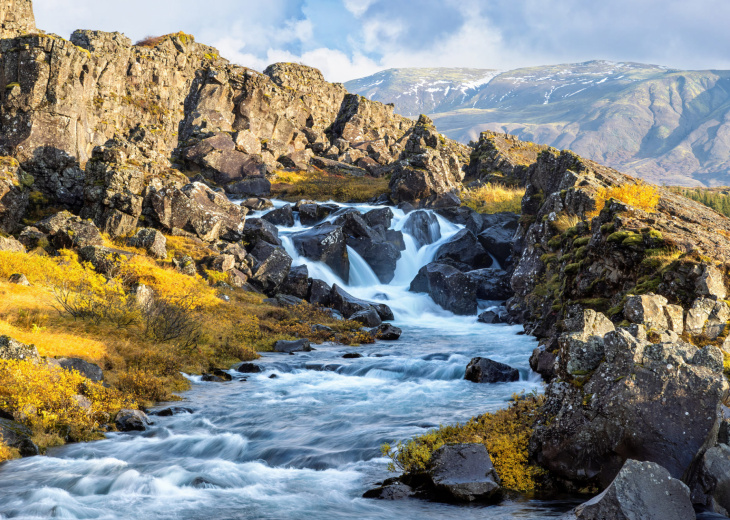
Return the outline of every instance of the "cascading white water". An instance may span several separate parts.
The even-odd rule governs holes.
[[[535,340],[517,335],[518,327],[479,324],[474,316],[456,316],[438,306],[426,295],[407,291],[418,270],[432,259],[438,247],[461,229],[437,215],[441,236],[438,242],[418,249],[410,235],[404,235],[405,247],[391,284],[382,284],[362,258],[350,248],[351,276],[347,285],[326,265],[300,257],[292,246],[291,233],[307,229],[297,221],[293,228],[280,228],[280,236],[295,265],[306,264],[311,277],[338,284],[356,297],[389,304],[403,333],[400,341],[355,347],[319,344],[316,351],[289,356],[269,352],[261,358],[262,374],[234,374],[232,383],[205,383],[192,375],[193,389],[184,395],[193,413],[154,418],[156,424],[144,433],[109,435],[107,440],[49,450],[49,456],[14,461],[0,467],[0,518],[189,519],[309,519],[313,518],[408,519],[549,518],[567,510],[574,502],[507,501],[497,506],[481,505],[466,507],[413,500],[385,502],[361,499],[362,493],[390,475],[378,448],[382,443],[409,438],[441,424],[466,420],[473,415],[503,407],[513,393],[541,389],[539,378],[529,370],[527,361]],[[481,386],[463,380],[465,365],[475,356],[489,357],[520,369],[521,381]],[[395,208],[392,229],[401,230],[407,216]],[[360,352],[360,359],[343,359],[343,353]],[[355,207],[363,213],[375,207],[360,205]]]

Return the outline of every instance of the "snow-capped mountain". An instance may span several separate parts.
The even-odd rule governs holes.
[[[659,66],[623,62],[591,61],[585,63],[526,68],[509,71],[478,69],[392,69],[345,84],[349,90],[383,102],[395,103],[397,111],[412,118],[423,112],[432,116],[441,131],[450,137],[464,142],[477,139],[480,131],[487,129],[513,133],[523,139],[568,149],[629,173],[666,184],[705,185],[713,186],[730,184],[730,71],[682,71]]]

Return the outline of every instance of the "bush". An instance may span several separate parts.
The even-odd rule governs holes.
[[[595,203],[595,209],[587,215],[592,218],[598,215],[605,206],[606,202],[611,199],[615,199],[633,207],[645,211],[650,212],[655,210],[660,198],[660,194],[655,187],[639,180],[634,184],[625,184],[608,188],[600,188],[596,194]]]
[[[195,313],[196,309],[195,298],[190,296],[173,299],[153,298],[142,310],[145,326],[144,333],[150,339],[160,342],[169,342],[174,341],[181,349],[187,349],[197,345],[202,333],[202,328]]]
[[[487,183],[477,188],[469,189],[464,189],[461,194],[463,205],[468,207],[480,213],[489,213],[506,212],[521,213],[521,202],[525,192],[524,188],[506,186],[501,184],[491,183]]]
[[[13,414],[15,419],[41,434],[56,434],[62,438],[74,440],[88,440],[98,437],[98,431],[101,425],[109,422],[116,412],[123,408],[133,408],[137,406],[132,400],[125,398],[117,391],[90,381],[78,373],[64,370],[58,367],[34,363],[27,361],[12,361],[0,360],[0,408]]]
[[[119,375],[116,385],[118,389],[126,395],[132,396],[136,401],[144,403],[151,403],[170,400],[174,397],[168,391],[160,378],[156,376],[153,372],[146,370],[133,369]]]
[[[5,461],[15,459],[20,457],[19,452],[15,449],[11,448],[5,444],[4,445],[3,439],[1,434],[0,436],[0,464]]]
[[[528,457],[528,442],[532,433],[537,411],[543,402],[544,397],[535,395],[521,396],[515,395],[512,402],[508,408],[473,418],[463,425],[443,426],[404,443],[398,442],[395,447],[387,444],[382,447],[383,454],[392,460],[388,468],[392,471],[399,470],[405,473],[414,474],[422,473],[428,469],[433,452],[445,444],[472,443],[483,443],[487,449],[504,488],[522,492],[530,491],[536,488],[538,478],[544,474],[544,470],[529,464]]]

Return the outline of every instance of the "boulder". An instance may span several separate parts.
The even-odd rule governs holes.
[[[724,284],[722,272],[715,266],[706,264],[697,282],[696,294],[719,300],[727,298],[727,290]]]
[[[281,245],[282,243],[279,238],[277,228],[272,224],[265,220],[257,218],[251,218],[246,220],[243,230],[243,240],[248,243],[250,247],[254,247],[259,241],[264,241],[274,245]]]
[[[250,176],[243,179],[229,183],[225,187],[225,192],[235,197],[268,197],[271,192],[271,183],[265,176]],[[262,208],[256,208],[255,210],[264,209]]]
[[[132,237],[129,238],[127,242],[130,246],[146,250],[149,255],[158,259],[164,259],[167,257],[166,242],[166,237],[158,230],[146,228],[142,228]]]
[[[485,217],[492,217],[483,221],[484,228],[480,232],[472,230],[477,236],[478,241],[487,252],[494,256],[502,267],[506,267],[511,258],[515,235],[519,226],[519,215],[512,213],[499,213],[492,215],[485,215]]]
[[[240,201],[240,205],[244,207],[250,211],[261,211],[273,207],[273,203],[269,199],[263,198],[260,196],[253,196],[244,200]]]
[[[192,234],[205,241],[213,242],[221,238],[226,240],[235,241],[244,238],[244,223],[247,209],[231,202],[225,195],[214,191],[203,183],[193,182],[180,188],[170,187],[159,189],[149,189],[144,204],[144,213],[156,227],[172,234],[183,232]]]
[[[339,209],[335,204],[326,204],[306,203],[308,204],[303,204],[298,207],[299,216],[301,224],[305,226],[309,226],[317,224]]]
[[[102,246],[104,242],[102,235],[92,221],[88,220],[84,220],[74,215],[67,211],[62,211],[43,219],[35,224],[36,228],[47,235],[50,243],[55,249],[72,248],[80,248],[92,245]]]
[[[374,336],[376,340],[389,341],[394,341],[399,339],[402,334],[402,330],[388,323],[384,323],[370,330],[370,334]]]
[[[185,149],[182,154],[183,158],[189,163],[199,167],[204,177],[218,184],[223,185],[252,176],[264,176],[267,172],[266,166],[257,155],[250,155],[237,150],[237,146],[230,134],[220,133],[207,138]]]
[[[720,444],[709,449],[705,452],[699,465],[690,481],[692,492],[692,503],[703,505],[711,511],[727,516],[730,511],[730,447],[726,444]]]
[[[536,372],[541,375],[545,381],[552,381],[556,376],[555,370],[556,354],[545,349],[543,345],[534,349],[529,361],[530,367]]]
[[[278,247],[261,240],[251,251],[251,256],[255,258],[258,262],[253,272],[251,283],[267,295],[273,295],[284,282],[288,276],[292,263],[292,259],[282,247]]]
[[[511,276],[504,270],[497,268],[486,268],[484,269],[469,271],[466,274],[476,287],[476,295],[478,299],[487,300],[506,300],[514,294],[510,284]]]
[[[628,459],[616,477],[604,492],[578,507],[562,518],[564,520],[687,520],[696,518],[690,497],[689,488],[680,480],[672,477],[666,469],[654,462],[644,462]]]
[[[9,277],[8,281],[13,284],[25,286],[30,286],[30,283],[25,275],[20,273],[14,273]]]
[[[124,409],[118,412],[115,421],[116,426],[118,430],[123,432],[136,431],[144,431],[147,426],[151,424],[146,414],[140,410]]]
[[[498,313],[491,310],[489,310],[479,314],[478,319],[479,322],[489,324],[497,324],[501,323]]]
[[[438,263],[430,263],[420,269],[410,286],[410,291],[428,293],[436,303],[445,309],[460,315],[471,315],[477,313],[477,303],[476,288],[468,276],[452,266]]]
[[[345,319],[349,319],[358,312],[373,309],[378,316],[385,315],[391,315],[388,319],[392,319],[392,313],[388,307],[382,304],[375,304],[355,297],[345,291],[335,283],[330,291],[329,300],[329,306],[341,313]],[[372,326],[379,325],[378,323]]]
[[[40,455],[40,451],[38,447],[32,440],[33,432],[27,427],[21,424],[4,418],[0,418],[0,438],[5,445],[18,450],[21,456],[26,457]]]
[[[719,428],[719,411],[730,387],[722,372],[721,363],[722,355],[716,347],[697,348],[680,342],[674,343],[652,344],[620,328],[606,334],[603,339],[605,359],[591,376],[577,386],[557,379],[546,388],[546,400],[534,429],[530,444],[530,453],[536,462],[560,477],[578,483],[597,482],[604,487],[611,482],[627,459],[631,457],[663,464],[674,478],[681,478],[689,468],[698,452]]]
[[[627,319],[633,323],[639,324],[643,324],[649,329],[657,329],[664,330],[668,329],[667,317],[665,313],[665,308],[669,301],[663,296],[651,293],[644,295],[637,296],[631,295],[627,296],[626,302],[624,308],[624,314]]]
[[[324,223],[305,231],[293,234],[292,241],[299,254],[309,259],[323,262],[331,268],[346,284],[349,280],[349,272],[350,266],[346,243],[342,228],[328,223]]]
[[[511,382],[519,380],[519,371],[505,364],[486,358],[476,357],[471,360],[466,368],[465,375],[465,379],[475,383],[484,383]]]
[[[389,479],[378,487],[367,491],[363,494],[363,498],[367,498],[385,500],[399,500],[412,497],[415,495],[414,490],[409,486],[394,478],[395,479]]]
[[[183,407],[169,407],[158,411],[150,412],[150,415],[163,417],[167,417],[185,414],[190,414],[194,413],[194,409]]]
[[[444,445],[432,453],[428,475],[436,492],[448,500],[461,502],[490,501],[500,497],[500,483],[488,452],[483,444],[479,443]]]
[[[351,247],[366,261],[380,281],[385,284],[390,283],[394,277],[395,272],[398,260],[401,258],[401,253],[398,247],[394,244],[380,239],[374,240],[369,237],[347,237],[347,244]]]
[[[19,252],[23,253],[26,252],[26,248],[23,243],[17,240],[12,237],[6,237],[0,236],[0,251]]]
[[[441,238],[441,234],[440,225],[435,215],[429,211],[419,210],[409,214],[403,226],[403,231],[411,236],[419,249],[425,245],[431,244],[437,241]]]
[[[308,301],[312,304],[327,307],[330,305],[330,296],[332,289],[327,283],[319,279],[313,279],[311,283],[308,297]]]
[[[370,227],[382,226],[385,229],[390,229],[394,213],[390,207],[383,207],[370,210],[362,216]]]
[[[604,357],[604,337],[607,333],[616,330],[613,324],[604,314],[586,308],[582,313],[582,317],[577,317],[568,321],[567,327],[577,330],[564,333],[558,338],[559,356],[558,372],[561,377],[570,378],[577,375],[584,375],[596,369]]]
[[[294,220],[292,208],[291,204],[288,204],[277,209],[272,210],[263,215],[261,218],[277,226],[290,227],[294,227]]]
[[[26,226],[21,232],[17,240],[26,248],[21,250],[15,244],[13,248],[3,249],[3,244],[8,244],[1,239],[0,240],[0,250],[7,250],[24,252],[26,250],[31,251],[39,248],[44,249],[48,248],[49,244],[48,234],[44,233],[32,226]],[[11,245],[16,243],[14,239],[8,238]]]
[[[6,335],[0,336],[0,359],[5,360],[17,360],[22,361],[26,360],[36,362],[40,361],[40,357],[36,348],[34,345],[26,345]]]
[[[692,307],[688,310],[685,322],[685,331],[691,335],[713,340],[724,334],[730,320],[730,306],[723,301],[719,301],[709,298],[698,298],[693,303]]]
[[[310,281],[308,273],[308,269],[306,265],[302,265],[291,268],[287,277],[279,289],[282,293],[294,296],[303,300],[308,298],[310,286]]]
[[[492,259],[477,240],[474,234],[467,229],[463,229],[446,242],[439,247],[434,258],[435,262],[444,261],[448,260],[468,265],[472,269],[479,269],[491,267]]]
[[[350,321],[354,321],[360,323],[364,326],[369,328],[376,327],[380,325],[382,321],[376,309],[372,307],[358,311],[354,313],[348,318]]]
[[[101,382],[104,378],[102,369],[97,364],[91,363],[79,358],[58,358],[52,361],[64,370],[76,372],[90,380],[96,382]]]
[[[257,364],[253,363],[243,362],[235,369],[239,372],[244,373],[260,373],[264,371],[261,366]]]
[[[684,332],[684,311],[681,306],[668,304],[664,308],[664,312],[667,322],[667,326],[668,330],[680,335]]]
[[[305,339],[300,339],[291,341],[280,340],[275,343],[273,349],[276,352],[285,353],[304,352],[308,352],[312,350],[309,340]]]
[[[384,321],[391,321],[395,319],[392,311],[388,305],[384,304],[379,304],[373,303],[372,305],[375,309],[380,317]]]
[[[97,272],[106,275],[112,275],[118,271],[119,266],[135,255],[127,251],[95,245],[82,247],[79,251],[79,258],[82,260],[91,264]]]

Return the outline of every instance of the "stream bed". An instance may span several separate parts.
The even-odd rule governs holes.
[[[419,500],[381,501],[360,498],[364,492],[392,475],[379,449],[383,443],[408,439],[440,424],[462,422],[475,415],[505,407],[514,392],[541,390],[540,378],[529,369],[528,360],[536,341],[518,333],[522,327],[478,323],[475,316],[456,316],[440,308],[427,295],[408,292],[408,286],[420,267],[429,262],[440,245],[461,228],[438,216],[441,239],[418,250],[409,234],[404,236],[406,246],[391,284],[381,284],[362,258],[350,249],[351,284],[344,284],[326,265],[299,257],[287,235],[307,228],[297,224],[292,228],[280,228],[280,236],[295,265],[307,263],[311,277],[339,284],[356,297],[388,304],[395,313],[395,325],[404,329],[400,340],[356,347],[317,345],[315,351],[293,355],[266,353],[257,361],[265,371],[257,374],[242,374],[232,370],[233,382],[207,383],[191,375],[192,389],[183,394],[184,402],[168,404],[192,410],[170,417],[151,417],[155,423],[146,432],[109,434],[106,440],[51,449],[48,456],[11,461],[0,468],[0,518],[149,519],[402,519],[557,518],[580,501],[507,500],[497,505],[449,505]],[[464,380],[464,369],[471,358],[488,357],[520,369],[519,382],[477,385]],[[393,229],[402,230],[406,215],[394,208]],[[359,352],[362,358],[344,359],[343,354]],[[479,302],[481,311],[498,302]],[[358,204],[357,210],[365,212],[373,207]]]

